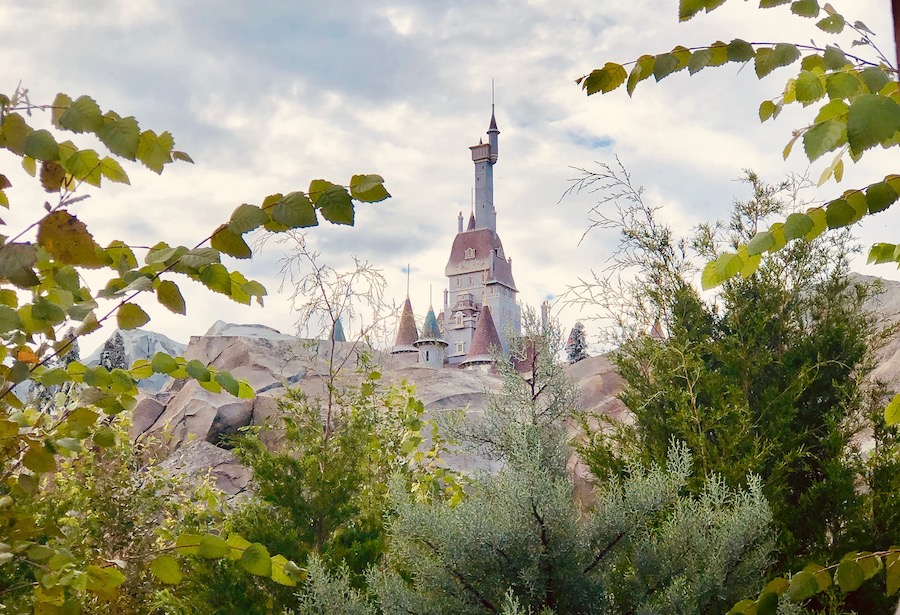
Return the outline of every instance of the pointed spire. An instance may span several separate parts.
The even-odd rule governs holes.
[[[336,342],[347,342],[344,332],[340,316],[338,317],[333,326],[332,335],[332,340]]]
[[[409,296],[407,296],[403,306],[397,335],[395,343],[394,352],[398,352],[398,348],[405,346],[407,347],[412,346],[418,338],[418,332],[416,327],[415,320]]]
[[[502,348],[501,342],[488,305],[484,305],[479,315],[469,351],[464,359],[460,363],[463,367],[467,364],[481,364],[494,362],[491,355],[492,348]]]
[[[466,231],[471,231],[475,230],[476,226],[475,216],[473,211],[470,215]]]
[[[443,340],[433,307],[430,306],[426,316],[421,335],[417,341],[418,344],[428,341],[436,341],[444,345],[448,344]]]

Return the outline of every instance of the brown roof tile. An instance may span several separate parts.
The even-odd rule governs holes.
[[[510,263],[502,256],[491,255],[493,251],[498,250],[504,255],[502,243],[498,235],[488,228],[458,233],[455,237],[448,262],[445,268],[445,275],[450,276],[469,272],[490,270],[492,259],[494,263],[494,279],[498,282],[515,290],[515,284]],[[474,250],[474,258],[466,260],[465,256],[468,249]]]
[[[401,315],[398,332],[395,343],[395,348],[403,346],[411,346],[418,338],[418,333],[415,322],[414,316],[409,297],[407,297],[404,303]]]
[[[489,306],[483,306],[476,325],[470,348],[465,358],[461,363],[472,362],[477,362],[489,360],[491,355],[491,349],[495,347],[500,348],[501,344],[500,339],[491,314]]]

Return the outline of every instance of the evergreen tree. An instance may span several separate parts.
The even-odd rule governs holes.
[[[569,335],[566,346],[567,357],[570,364],[575,363],[584,359],[588,356],[586,352],[587,344],[584,325],[581,321],[577,321],[573,327]]]
[[[871,345],[875,332],[873,316],[863,308],[871,289],[848,278],[847,256],[853,246],[846,232],[826,235],[816,241],[793,243],[762,263],[756,273],[724,283],[715,305],[704,301],[690,283],[690,261],[669,229],[654,222],[652,212],[639,199],[632,202],[641,215],[631,215],[621,229],[632,254],[646,252],[654,255],[632,261],[641,264],[631,296],[639,298],[643,323],[658,317],[666,330],[663,339],[628,333],[613,359],[626,384],[620,398],[634,414],[634,428],[624,426],[613,436],[598,433],[584,454],[598,475],[620,473],[626,460],[657,464],[664,459],[672,437],[686,442],[696,458],[701,477],[720,474],[729,485],[740,485],[751,472],[761,476],[778,532],[777,568],[802,568],[809,558],[838,559],[850,549],[873,550],[888,544],[873,544],[867,498],[858,488],[863,469],[853,438],[861,427],[868,396],[863,378],[871,368]],[[704,226],[691,243],[703,259],[713,259],[724,243],[735,245],[749,240],[767,217],[787,214],[791,185],[770,186],[751,173],[747,180],[754,193],[750,201],[738,202],[728,226]],[[690,483],[696,493],[702,486],[702,477]]]
[[[129,367],[124,345],[124,341],[120,332],[117,329],[112,336],[105,342],[100,355],[99,364],[111,372],[114,369],[128,369]]]
[[[442,502],[415,502],[400,485],[393,490],[394,517],[390,527],[391,543],[384,568],[372,572],[369,579],[383,613],[460,614],[543,612],[563,614],[624,612],[641,613],[681,613],[722,612],[761,581],[771,543],[770,514],[757,480],[750,480],[747,490],[733,491],[717,478],[708,479],[697,497],[680,496],[691,474],[691,457],[685,445],[673,445],[665,467],[631,465],[623,477],[598,485],[596,502],[586,511],[578,506],[566,467],[569,451],[561,424],[570,399],[560,364],[553,360],[558,346],[536,343],[537,378],[531,383],[515,370],[504,369],[503,389],[486,406],[483,433],[496,435],[487,441],[505,466],[498,474],[481,476],[470,488],[466,500],[454,507]]]

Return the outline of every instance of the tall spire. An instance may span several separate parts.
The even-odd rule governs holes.
[[[476,229],[482,229],[486,228],[496,232],[495,218],[491,215],[494,209],[493,196],[493,167],[498,157],[498,139],[499,131],[496,126],[496,120],[494,112],[494,105],[492,102],[492,112],[490,126],[487,132],[488,137],[488,144],[480,140],[479,144],[471,147],[472,159],[475,165],[475,201],[474,205]]]

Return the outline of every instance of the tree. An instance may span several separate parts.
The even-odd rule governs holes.
[[[466,499],[453,508],[440,501],[415,502],[401,486],[393,489],[394,518],[390,525],[391,542],[384,567],[369,574],[378,607],[387,615],[406,613],[606,613],[610,612],[671,613],[720,612],[761,580],[771,542],[770,513],[756,480],[744,491],[729,490],[720,479],[711,478],[698,498],[680,496],[691,471],[691,458],[685,446],[674,444],[665,468],[633,465],[625,478],[598,484],[596,500],[588,511],[580,509],[565,469],[569,452],[560,422],[543,420],[551,414],[533,411],[537,408],[556,408],[566,388],[541,387],[551,370],[564,379],[554,352],[539,352],[534,354],[548,359],[534,397],[515,394],[531,390],[515,370],[505,372],[502,392],[491,399],[486,410],[486,433],[500,435],[489,440],[492,450],[505,464],[497,474],[476,477]]]
[[[610,433],[598,432],[582,452],[597,476],[617,475],[627,461],[647,463],[663,460],[672,437],[687,442],[701,472],[688,485],[699,490],[706,475],[719,474],[730,486],[741,484],[749,472],[761,477],[779,537],[774,569],[800,567],[809,557],[832,559],[851,549],[887,549],[891,538],[873,536],[877,517],[868,510],[874,482],[859,490],[866,473],[854,439],[864,425],[873,392],[865,382],[876,337],[875,317],[863,307],[871,289],[848,278],[846,258],[852,247],[847,231],[828,233],[813,241],[792,244],[763,263],[752,275],[725,282],[712,306],[690,284],[691,252],[705,260],[752,235],[769,217],[783,215],[799,205],[795,182],[770,187],[752,173],[747,178],[753,198],[736,204],[729,224],[702,225],[693,239],[683,241],[654,219],[654,212],[626,179],[605,169],[601,171],[613,194],[630,193],[632,198],[620,204],[616,218],[606,218],[606,226],[619,226],[623,244],[614,262],[628,285],[626,291],[580,290],[580,296],[630,297],[632,302],[618,307],[617,321],[661,322],[662,336],[646,336],[640,327],[627,327],[612,358],[625,383],[621,399],[634,414],[634,426],[620,425]],[[862,611],[885,609],[884,598],[868,594],[851,598]],[[692,246],[685,253],[675,246]]]
[[[99,364],[109,371],[116,369],[128,369],[129,366],[125,352],[124,341],[120,332],[116,330],[113,335],[104,343],[100,355]]]
[[[588,356],[586,352],[587,344],[584,325],[581,321],[577,321],[570,332],[566,345],[567,358],[570,364],[584,359]]]
[[[174,313],[185,313],[185,301],[173,277],[180,274],[245,305],[266,295],[265,287],[222,264],[222,255],[245,259],[253,254],[243,236],[260,227],[272,233],[317,225],[320,216],[335,224],[353,225],[355,203],[380,201],[389,196],[378,175],[353,175],[349,188],[316,178],[305,191],[268,195],[259,206],[244,204],[193,248],[141,241],[150,247],[140,265],[131,246],[119,239],[102,248],[76,211],[89,186],[100,188],[103,182],[130,182],[121,160],[136,161],[158,174],[175,161],[192,162],[188,154],[175,150],[172,134],[140,128],[136,118],[102,110],[91,97],[58,94],[51,105],[32,105],[27,90],[19,88],[10,96],[0,94],[0,147],[15,157],[52,199],[28,227],[0,236],[0,528],[0,565],[28,569],[35,603],[46,612],[76,609],[82,594],[110,595],[126,580],[113,563],[98,561],[85,566],[64,564],[64,570],[49,569],[28,555],[37,547],[52,549],[46,561],[61,562],[66,555],[50,546],[55,529],[37,523],[32,510],[49,496],[47,486],[65,459],[77,457],[86,446],[107,447],[117,440],[109,423],[136,403],[136,381],[157,372],[177,378],[195,378],[205,389],[252,397],[250,384],[201,363],[159,353],[150,361],[139,361],[129,369],[89,368],[78,360],[53,362],[69,354],[78,337],[96,330],[114,317],[119,329],[134,329],[150,319],[135,300],[143,293],[153,293],[157,301]],[[288,585],[296,584],[298,568],[239,537],[182,533],[175,540],[175,556],[163,552],[150,563],[150,571],[165,584],[181,578],[178,556],[234,557],[245,571]],[[46,387],[76,383],[83,389],[59,405],[36,408],[21,401],[12,389],[27,379]],[[57,137],[66,131],[97,139],[110,156]],[[110,280],[97,292],[83,283],[83,269],[108,270]],[[5,169],[0,175],[0,205],[8,208],[10,180]],[[50,123],[44,129],[30,126],[36,112],[49,112]],[[0,596],[13,590],[1,576]],[[72,324],[73,336],[61,335]]]

